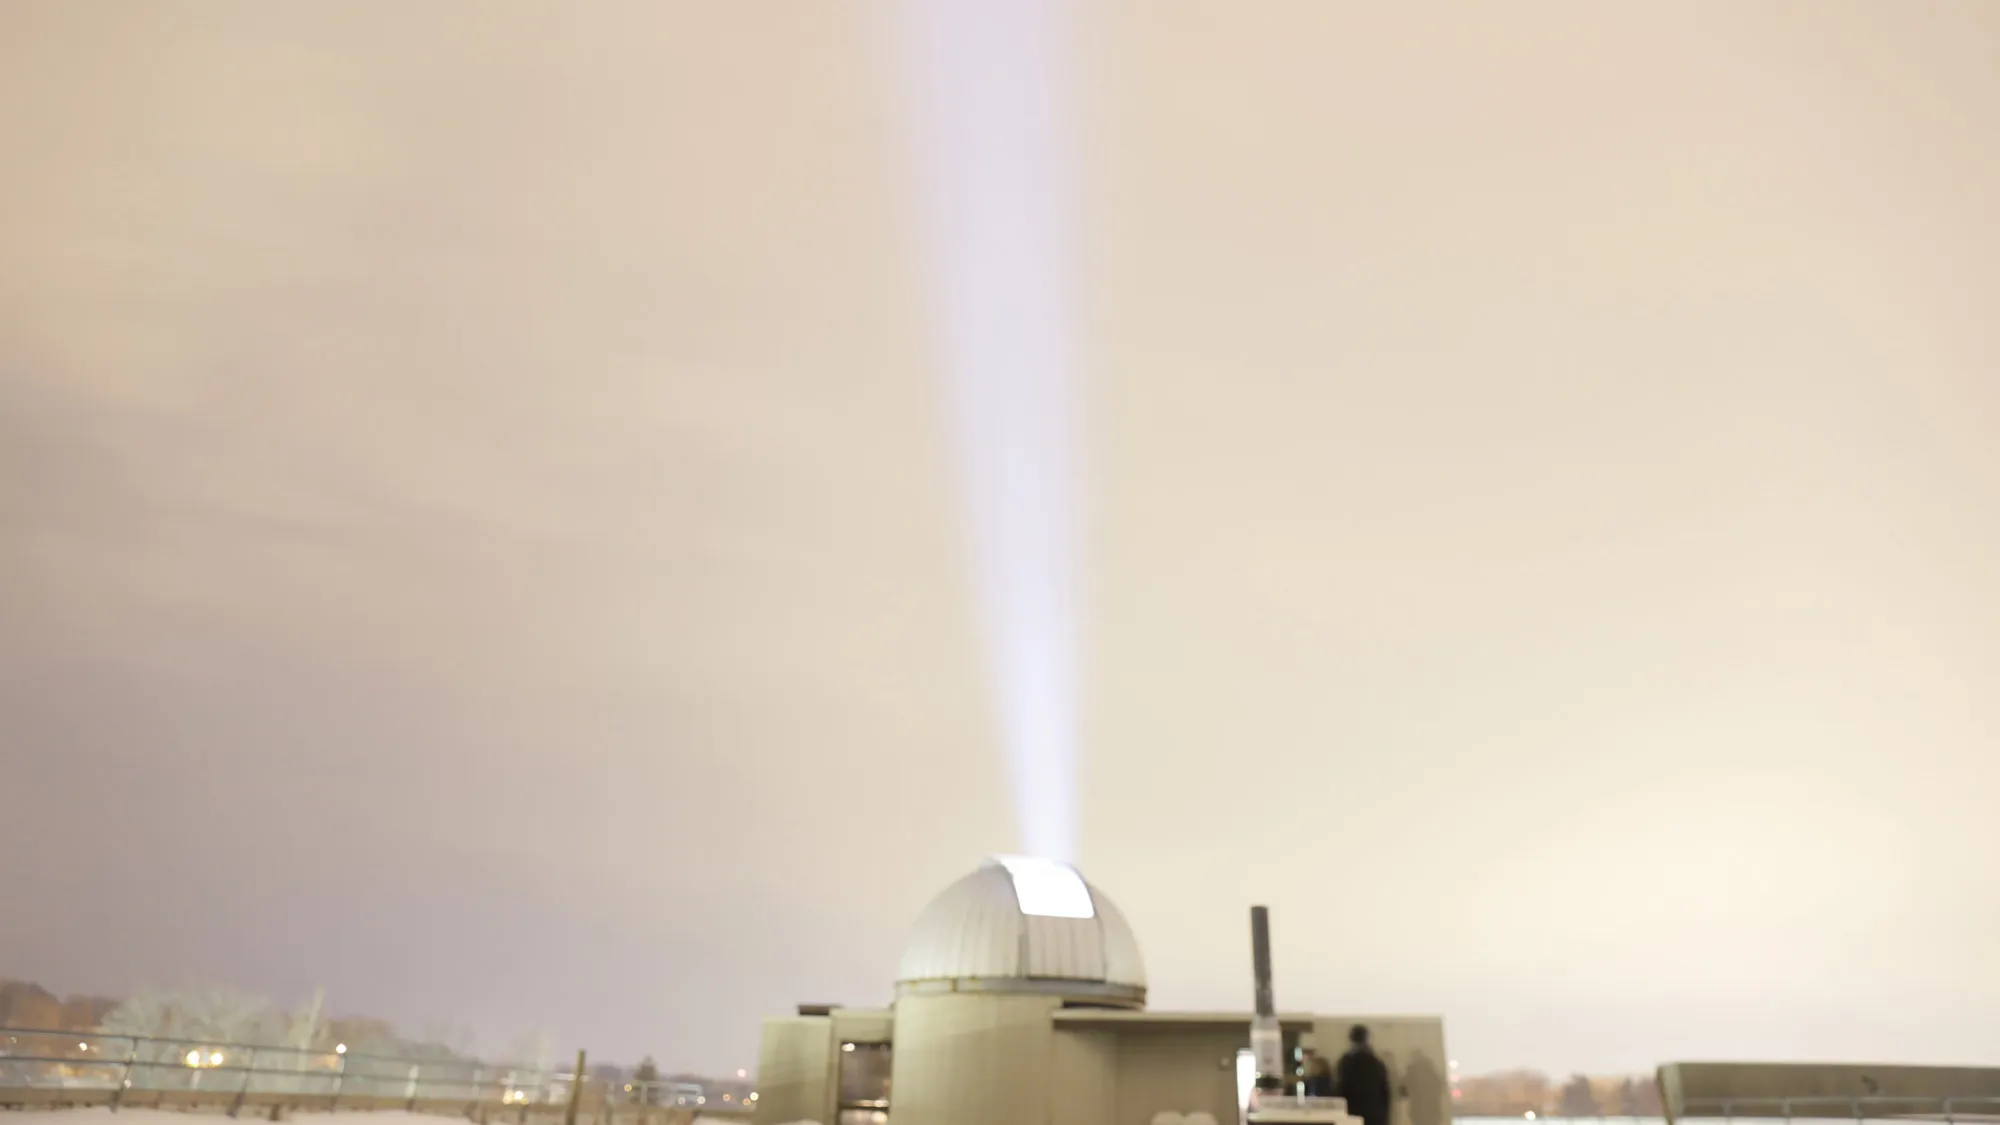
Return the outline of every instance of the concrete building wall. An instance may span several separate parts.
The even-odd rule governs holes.
[[[892,1038],[893,1014],[889,1009],[841,1009],[833,1011],[833,1035],[836,1043],[890,1043]]]
[[[891,1118],[895,1125],[1049,1125],[1054,1044],[1052,1016],[1061,1001],[1045,996],[984,993],[949,993],[901,997],[896,1003]]]
[[[835,1104],[835,1046],[834,1021],[827,1016],[771,1017],[764,1021],[760,1048],[756,1120],[761,1125],[783,1125],[791,1122],[810,1121],[833,1125]]]
[[[1118,1044],[1114,1033],[1099,1031],[1069,1031],[1058,1029],[1053,1038],[1054,1051],[1050,1117],[1051,1125],[1112,1125],[1117,1120]]]
[[[835,1125],[843,1057],[842,1044],[894,1043],[889,1065],[893,1125],[1149,1125],[1155,1114],[1205,1112],[1225,1123],[1236,1116],[1235,1054],[1247,1043],[1248,1017],[1231,1014],[1062,1010],[1059,997],[1029,994],[945,992],[905,996],[890,1010],[836,1010],[829,1016],[784,1017],[765,1020],[757,1118],[760,1125],[807,1121]],[[1335,1056],[1345,1049],[1349,1028],[1365,1023],[1398,1088],[1391,1125],[1452,1125],[1449,1072],[1441,1019],[1421,1017],[1289,1016],[1284,1023],[1299,1043]]]
[[[1117,1034],[1117,1101],[1115,1125],[1149,1125],[1155,1114],[1166,1110],[1183,1115],[1204,1110],[1221,1123],[1237,1120],[1235,1061],[1237,1050],[1247,1044],[1247,1032],[1228,1028],[1168,1030],[1137,1025]]]

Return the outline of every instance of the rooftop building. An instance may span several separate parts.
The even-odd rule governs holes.
[[[988,861],[941,892],[918,916],[902,954],[892,1007],[876,1009],[803,1004],[795,1015],[766,1019],[760,1060],[757,1120],[762,1125],[807,1121],[836,1125],[1148,1125],[1177,1120],[1195,1125],[1246,1121],[1258,1068],[1249,1053],[1252,1012],[1167,1012],[1146,1010],[1147,980],[1137,939],[1116,904],[1067,864],[1003,856]],[[1366,1024],[1397,1088],[1391,1125],[1450,1125],[1451,1113],[1442,1022],[1437,1017],[1277,1014],[1290,1081],[1302,1078],[1306,1051],[1340,1054],[1354,1025]]]

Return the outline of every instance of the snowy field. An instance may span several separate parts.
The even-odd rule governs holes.
[[[28,1110],[11,1112],[0,1109],[0,1125],[187,1125],[188,1114],[171,1111],[135,1108],[114,1112],[104,1107],[68,1110]],[[399,1110],[371,1112],[359,1111],[339,1114],[307,1113],[288,1114],[284,1120],[302,1125],[333,1125],[337,1116],[340,1125],[439,1125],[444,1121],[462,1121],[463,1118],[409,1113]],[[1661,1125],[1661,1119],[1616,1117],[1577,1119],[1540,1118],[1540,1125]],[[1526,1125],[1521,1118],[1457,1117],[1455,1125]],[[1854,1118],[1825,1119],[1794,1118],[1791,1125],[1857,1125]],[[694,1118],[694,1125],[743,1125],[742,1119],[703,1117]],[[262,1117],[246,1112],[240,1120],[252,1123],[262,1121]]]
[[[87,1109],[0,1111],[0,1125],[188,1125],[189,1114],[163,1110],[132,1108],[114,1112],[105,1107]],[[284,1120],[301,1125],[333,1125],[337,1116],[340,1125],[438,1125],[449,1120],[463,1122],[464,1118],[409,1113],[399,1110],[370,1112],[360,1111],[339,1114],[307,1113],[288,1114]],[[1538,1125],[1663,1125],[1660,1119],[1615,1117],[1578,1119],[1574,1120],[1544,1116]],[[1457,1117],[1454,1125],[1527,1125],[1521,1118]],[[1795,1117],[1790,1125],[1857,1125],[1855,1118],[1812,1119]],[[743,1125],[742,1119],[697,1117],[693,1125]],[[264,1119],[247,1111],[240,1120],[253,1124]],[[218,1113],[198,1116],[222,1116]]]
[[[0,1125],[188,1125],[189,1116],[225,1118],[221,1113],[192,1115],[168,1110],[129,1108],[114,1112],[105,1106],[75,1109],[0,1111]],[[361,1111],[336,1114],[314,1113],[287,1113],[284,1121],[303,1125],[345,1125],[437,1125],[450,1121],[465,1122],[463,1117],[419,1114],[399,1110]],[[739,1119],[695,1117],[693,1125],[743,1125]],[[261,1115],[246,1111],[239,1120],[249,1125],[256,1125],[264,1120]]]

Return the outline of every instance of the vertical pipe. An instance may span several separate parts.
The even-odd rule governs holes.
[[[1250,1044],[1257,1063],[1257,1088],[1259,1092],[1280,1093],[1284,1087],[1283,1031],[1276,1016],[1273,990],[1268,908],[1261,905],[1251,907],[1251,931],[1253,950],[1253,973],[1255,984],[1255,1010],[1250,1029]]]
[[[1251,928],[1253,951],[1253,968],[1255,991],[1255,1014],[1260,1017],[1276,1016],[1273,991],[1268,907],[1261,905],[1251,907]]]

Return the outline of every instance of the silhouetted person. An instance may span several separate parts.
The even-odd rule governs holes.
[[[1337,1095],[1346,1100],[1348,1114],[1361,1118],[1366,1125],[1389,1125],[1391,1110],[1391,1081],[1387,1066],[1375,1053],[1369,1041],[1369,1033],[1367,1027],[1357,1025],[1350,1030],[1350,1049],[1340,1058],[1336,1072]]]
[[[1329,1097],[1336,1096],[1334,1078],[1332,1068],[1325,1057],[1308,1048],[1305,1057],[1304,1080],[1306,1095],[1310,1097]]]
[[[1445,1119],[1448,1090],[1444,1074],[1427,1054],[1418,1051],[1411,1054],[1403,1069],[1407,1114],[1410,1125],[1441,1125]]]

